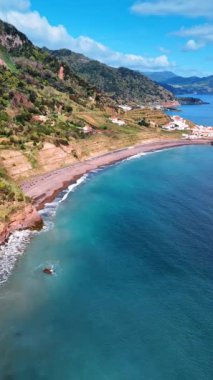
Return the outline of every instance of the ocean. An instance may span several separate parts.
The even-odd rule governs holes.
[[[24,254],[18,261],[11,277],[0,288],[0,380],[7,380],[152,380],[213,380],[213,232],[213,148],[209,146],[188,146],[149,154],[108,167],[84,177],[77,188],[70,188],[70,192],[61,194],[54,203],[48,205],[44,211],[46,229],[33,237]],[[53,276],[44,275],[41,270],[48,265],[53,265],[55,272]]]
[[[198,105],[193,105],[182,106],[180,107],[181,111],[178,115],[182,116],[182,117],[192,121],[197,124],[203,125],[206,126],[213,126],[213,95],[193,95],[195,94],[190,95],[186,94],[188,95],[180,95],[182,96],[198,98],[202,99],[205,103],[206,102],[210,104]],[[169,111],[168,114],[170,115],[174,115],[174,111]]]

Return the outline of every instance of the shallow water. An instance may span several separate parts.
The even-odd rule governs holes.
[[[189,380],[211,380],[213,376],[212,354],[213,346],[213,235],[212,231],[213,219],[213,148],[190,146],[154,153],[107,168],[97,174],[93,173],[59,205],[56,217],[52,214],[50,221],[55,220],[53,228],[34,237],[24,256],[19,260],[14,273],[6,284],[0,287],[0,379],[61,380],[73,379],[78,380]],[[54,265],[55,276],[45,276],[41,270],[47,265]]]

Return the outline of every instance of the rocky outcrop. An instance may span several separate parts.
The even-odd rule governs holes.
[[[17,212],[12,215],[11,214],[10,221],[8,222],[3,224],[2,222],[0,225],[0,244],[1,244],[7,240],[7,239],[11,233],[18,230],[31,229],[38,229],[38,230],[42,227],[43,223],[43,222],[40,216],[35,208],[31,205],[27,205],[24,209]]]
[[[59,72],[58,77],[59,75],[59,79],[63,81],[64,79],[64,68],[65,67],[61,66]]]
[[[28,40],[24,34],[20,32],[13,26],[9,24],[5,23],[1,20],[0,21],[0,44],[8,50],[6,51],[11,51],[22,48],[24,45],[28,43],[32,46],[31,42]]]
[[[3,59],[0,58],[0,66],[4,66],[2,67],[7,68],[7,66]]]

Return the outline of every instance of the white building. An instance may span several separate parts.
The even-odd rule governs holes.
[[[119,105],[119,109],[120,107],[123,111],[128,112],[126,111],[131,111],[132,109],[132,107],[127,105]]]
[[[175,125],[176,127],[177,125],[177,130],[182,130],[189,129],[189,125],[187,124],[186,120],[179,116],[172,116],[171,118]]]
[[[177,130],[181,131],[185,130],[189,130],[190,128],[185,119],[184,119],[179,116],[172,116],[170,122],[162,127],[163,130],[169,131],[173,131]]]
[[[121,126],[125,125],[125,121],[119,119],[115,117],[111,117],[113,118],[110,118],[110,120],[113,124],[117,124],[117,125]]]
[[[170,131],[174,131],[175,130],[175,126],[173,122],[171,122],[167,124],[162,127],[163,130]]]

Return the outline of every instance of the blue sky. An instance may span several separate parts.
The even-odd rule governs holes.
[[[0,18],[13,24],[27,35],[35,44],[55,49],[66,47],[113,66],[125,66],[142,71],[157,70],[171,70],[184,76],[213,74],[212,66],[213,62],[213,0],[205,0],[205,3],[199,0],[121,0],[117,1],[113,0],[102,1],[98,0],[30,0],[0,0]]]

